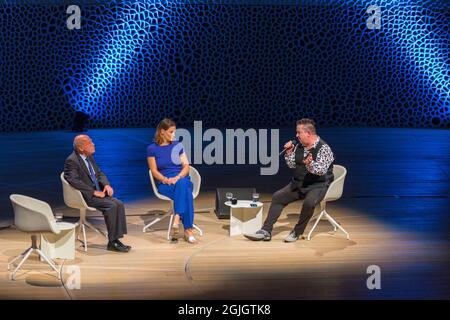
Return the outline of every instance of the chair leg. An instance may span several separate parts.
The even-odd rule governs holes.
[[[79,236],[81,229],[81,225],[82,225],[79,221],[77,228],[78,229],[76,235],[76,240],[79,240]]]
[[[77,232],[76,239],[82,243],[84,247],[84,251],[87,252],[87,244],[86,227],[87,227],[100,234],[106,238],[108,238],[107,233],[97,228],[87,221],[85,217],[86,213],[84,209],[80,209],[80,219],[78,223],[79,227]],[[83,240],[79,240],[79,236],[82,231],[83,236]]]
[[[61,278],[61,274],[60,270],[57,269],[56,266],[53,261],[52,261],[48,258],[45,255],[40,249],[36,249],[38,253],[47,263],[53,270],[57,272],[58,278],[59,279]]]
[[[10,279],[15,280],[15,276],[17,272],[21,267],[23,264],[28,258],[33,251],[34,249],[31,247],[30,247],[24,257],[16,268],[13,272]]]
[[[82,245],[85,246],[85,241],[82,239],[80,239],[80,233],[82,233],[83,226],[81,223],[78,227],[78,230],[76,236],[76,240],[80,242],[81,242]]]
[[[195,224],[193,224],[193,228],[194,228],[199,232],[200,236],[203,236],[203,233],[201,229]]]
[[[84,223],[87,227],[96,232],[102,235],[106,238],[108,238],[107,233],[108,232],[103,232],[103,231],[93,226],[90,222],[86,221],[84,221]]]
[[[84,249],[85,247],[84,251],[87,252],[87,243],[86,230],[84,222],[82,225],[83,238],[84,244]]]
[[[349,239],[349,233],[338,223],[327,213],[325,211],[325,215],[328,220],[335,226],[335,228],[337,227],[338,228],[346,234],[347,239]]]
[[[14,271],[11,276],[11,279],[14,280],[16,279],[16,274],[24,263],[35,249],[38,254],[38,255],[42,257],[53,270],[57,272],[58,279],[61,279],[61,270],[58,270],[56,266],[51,260],[47,258],[43,252],[39,249],[31,247],[26,251],[26,253],[24,257]],[[11,263],[16,260],[18,259],[16,257]]]
[[[321,212],[317,218],[313,226],[308,234],[307,238],[308,242],[311,238],[311,235],[314,230],[324,214],[325,214],[325,211],[321,211]]]
[[[316,212],[316,210],[310,220],[310,221],[319,220],[317,219],[322,220],[324,219],[323,216],[320,218],[319,217],[322,212],[323,211],[326,209],[321,208],[319,212]]]
[[[213,208],[202,208],[194,210],[195,213],[209,213],[213,210],[215,209]]]
[[[80,230],[83,234],[83,241],[80,242],[82,242],[84,247],[84,251],[87,252],[87,240],[85,227],[86,219],[86,208],[80,208],[80,221],[79,219],[80,228],[78,233],[80,233]],[[78,237],[77,238],[78,240]]]
[[[27,254],[30,249],[32,249],[32,247],[29,248],[15,258],[10,262],[9,262],[7,266],[7,270],[9,271],[12,264],[20,258],[21,258],[26,254]]]
[[[84,251],[87,252],[87,240],[85,227],[84,223],[81,223],[80,222],[78,232],[77,230],[76,240],[80,241],[84,247]],[[83,240],[79,239],[79,235],[82,231],[83,236]]]
[[[337,224],[334,223],[337,221],[334,221],[334,222],[330,220],[327,218],[327,214],[326,210],[324,210],[325,213],[322,217],[322,219],[327,221],[331,224],[334,229],[334,232],[338,231],[337,230]]]
[[[167,234],[167,240],[169,240],[170,242],[171,238],[170,240],[170,235],[173,223],[174,218],[174,214],[172,214],[171,213],[170,218]]]
[[[153,220],[153,221],[148,224],[144,226],[143,230],[144,234],[148,228],[165,218],[170,216],[172,213],[173,212],[169,212],[165,214],[160,218],[157,218]]]

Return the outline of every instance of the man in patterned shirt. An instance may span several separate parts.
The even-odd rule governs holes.
[[[314,208],[324,197],[329,185],[334,180],[333,171],[333,166],[334,156],[328,144],[317,135],[314,121],[310,119],[302,119],[296,122],[296,136],[301,144],[295,144],[290,141],[284,145],[286,150],[285,159],[287,164],[293,171],[293,176],[289,184],[274,193],[268,215],[261,230],[253,234],[243,235],[251,240],[257,241],[261,240],[270,241],[273,226],[279,217],[284,207],[293,202],[303,199],[303,203],[302,208],[298,222],[294,228],[284,240],[286,242],[292,242],[297,241],[304,231],[314,212]]]

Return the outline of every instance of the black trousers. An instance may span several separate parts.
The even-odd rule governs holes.
[[[313,188],[304,193],[298,190],[292,191],[290,183],[288,185],[275,192],[272,197],[272,202],[266,219],[262,228],[262,229],[271,233],[274,225],[278,219],[283,209],[290,203],[303,199],[303,203],[299,219],[294,228],[297,235],[302,235],[306,227],[314,212],[315,207],[324,197],[328,187],[321,187]]]
[[[110,241],[117,240],[123,237],[124,234],[127,234],[127,230],[125,210],[123,202],[115,198],[108,197],[102,198],[93,197],[92,199],[86,200],[87,205],[95,208],[103,213],[104,218],[108,233],[108,237]]]

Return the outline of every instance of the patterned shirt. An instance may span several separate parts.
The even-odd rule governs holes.
[[[310,173],[321,176],[325,175],[328,169],[334,160],[334,156],[332,150],[327,144],[323,144],[319,150],[316,159],[312,161],[307,165],[306,164],[306,168]],[[292,152],[285,154],[285,160],[289,168],[293,169],[296,167],[295,158],[295,154],[298,144],[297,144]],[[304,159],[308,156],[309,152],[308,150],[304,149],[303,159]],[[315,148],[320,140],[319,136],[311,148]]]

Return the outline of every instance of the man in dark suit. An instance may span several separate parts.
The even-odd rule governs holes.
[[[127,232],[126,217],[123,203],[119,200],[113,197],[114,191],[109,182],[106,176],[97,165],[93,157],[96,147],[88,135],[77,135],[73,141],[74,152],[66,159],[64,167],[64,177],[71,186],[79,190],[82,194],[88,206],[95,208],[103,213],[108,232],[109,241],[106,248],[111,251],[122,252],[127,252],[132,248],[123,244],[119,239],[123,237]]]

